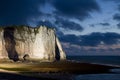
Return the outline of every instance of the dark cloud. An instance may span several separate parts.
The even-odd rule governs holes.
[[[55,28],[55,25],[50,22],[51,21],[46,20],[44,21],[40,21],[36,24],[39,24],[36,26],[42,26],[40,25],[50,27],[52,28]]]
[[[101,0],[104,1],[111,1],[116,3],[120,3],[120,0]]]
[[[56,34],[59,38],[60,37],[64,35],[63,31],[62,33],[59,29],[57,29]]]
[[[60,40],[63,42],[68,42],[74,44],[78,44],[79,42],[79,37],[78,37],[74,35],[64,35],[60,37]]]
[[[118,9],[120,12],[120,5],[118,5]]]
[[[99,25],[103,27],[108,26],[110,26],[110,23],[104,22],[100,23],[92,24],[89,24],[90,27],[100,26]]]
[[[70,21],[66,19],[58,18],[56,16],[56,21],[54,22],[52,22],[48,20],[43,21],[45,20],[40,20],[37,24],[38,26],[41,25],[54,28],[58,31],[60,27],[66,29],[67,30],[71,30],[82,31],[83,29],[83,27],[81,25],[74,22]],[[56,25],[57,25],[57,26],[56,27]]]
[[[118,13],[114,15],[113,18],[115,20],[120,21],[120,13],[119,15]]]
[[[93,48],[89,49],[89,51],[98,51],[95,49],[91,49]]]
[[[114,33],[92,33],[89,35],[78,36],[72,35],[65,35],[60,37],[60,40],[63,42],[69,42],[69,43],[78,45],[83,46],[97,46],[101,44],[105,45],[103,44],[109,45],[118,44],[119,43],[120,35],[120,34]]]
[[[95,24],[89,24],[90,27],[95,27]]]
[[[37,18],[41,16],[48,16],[47,14],[42,13],[42,11],[40,11],[40,6],[42,6],[42,9],[44,4],[48,3],[53,6],[52,7],[56,9],[55,11],[49,14],[49,17],[51,14],[52,16],[52,17],[56,18],[59,23],[58,27],[60,27],[73,30],[77,30],[82,31],[83,29],[83,28],[80,24],[73,22],[68,19],[73,18],[85,19],[88,15],[89,17],[89,13],[93,11],[98,11],[99,9],[99,7],[95,0],[74,0],[76,1],[72,0],[28,0],[30,1],[26,0],[11,0],[13,1],[7,0],[1,0],[0,3],[0,25],[29,25],[28,22],[33,20],[28,20],[33,18],[33,19]],[[43,23],[44,22],[39,21],[39,23],[38,25],[42,24],[43,26],[43,24],[51,26],[54,26],[53,25],[53,21],[52,24],[52,25],[51,24],[51,22],[48,21]],[[56,16],[59,16],[65,17],[65,19],[60,19],[58,20],[59,19]],[[55,17],[52,15],[56,15]],[[60,14],[57,14],[58,13]]]
[[[114,51],[114,49],[112,48],[108,48],[108,51]]]
[[[83,29],[83,28],[80,24],[70,21],[69,20],[56,17],[56,22],[55,23],[60,27],[67,29],[73,30],[82,31]]]
[[[102,43],[100,42],[102,42],[107,45],[117,44],[118,43],[118,39],[120,39],[120,34],[114,33],[93,33],[89,35],[86,35],[82,36],[82,39],[83,43],[81,44],[85,45],[89,45],[96,46],[100,44]]]
[[[65,16],[76,18],[80,19],[81,20],[82,20],[89,16],[89,13],[93,11],[99,11],[99,7],[95,0],[54,0],[53,3],[53,4],[57,11],[57,14],[61,14]]]
[[[119,48],[114,49],[120,51],[120,48]]]
[[[39,6],[44,4],[45,0],[1,0],[0,3],[0,23],[1,21],[0,25],[11,25],[16,24],[14,25],[19,24],[25,24],[27,23],[27,19],[30,17],[39,15],[40,13],[38,10],[38,8]]]
[[[99,23],[99,25],[106,26],[110,26],[110,24],[108,23]]]
[[[118,29],[120,29],[120,23],[117,24]]]
[[[120,48],[114,48],[116,49],[110,48],[108,48],[108,51],[120,51]]]

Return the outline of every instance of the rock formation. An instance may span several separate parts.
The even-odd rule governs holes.
[[[16,61],[23,59],[22,60],[32,59],[31,60],[52,61],[59,60],[65,60],[66,58],[66,56],[58,39],[55,33],[55,31],[54,29],[43,26],[37,27],[36,28],[25,26],[12,26],[8,27],[0,27],[0,59],[2,59],[6,58]]]

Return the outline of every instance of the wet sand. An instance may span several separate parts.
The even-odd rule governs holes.
[[[64,76],[62,76],[65,80],[65,76],[69,76],[69,74],[94,74],[98,73],[96,74],[103,73],[110,73],[109,70],[111,69],[118,68],[120,67],[109,66],[97,64],[85,63],[76,62],[68,61],[62,61],[60,62],[38,62],[40,63],[36,62],[3,62],[5,63],[1,62],[0,63],[0,80],[56,80],[60,80],[60,77],[62,75]],[[56,76],[56,78],[54,79],[54,76]],[[58,77],[59,79],[57,79]]]
[[[24,72],[22,73],[27,72],[34,72],[53,73],[51,72],[55,73],[59,72],[64,73],[93,73],[91,72],[95,73],[99,72],[97,73],[109,71],[109,69],[119,68],[120,67],[110,66],[100,64],[84,63],[77,62],[67,61],[61,61],[59,62],[38,62],[40,63],[36,62],[3,62],[5,63],[1,62],[0,63],[0,69],[2,69],[14,72],[19,72],[17,73],[22,72],[20,73]]]

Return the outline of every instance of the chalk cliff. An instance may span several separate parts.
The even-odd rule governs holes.
[[[55,33],[55,31],[54,29],[43,26],[37,27],[36,28],[25,26],[12,26],[8,27],[0,27],[0,59],[2,59],[6,58],[10,59],[14,61],[17,61],[23,59],[21,60],[26,60],[28,59],[33,60],[50,61],[61,60],[65,60],[66,58],[66,56],[58,39]]]

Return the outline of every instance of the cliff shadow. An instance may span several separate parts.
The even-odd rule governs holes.
[[[60,54],[59,49],[56,43],[55,50],[55,58],[58,62],[60,59]]]
[[[5,47],[8,54],[9,59],[13,60],[14,61],[18,61],[19,60],[18,56],[18,52],[17,54],[15,47],[16,43],[15,41],[14,34],[15,28],[10,27],[4,28],[4,33]]]

